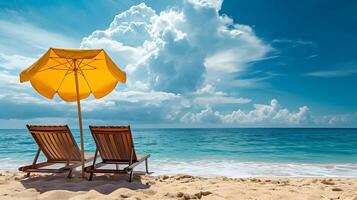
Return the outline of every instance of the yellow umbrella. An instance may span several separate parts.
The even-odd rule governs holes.
[[[115,88],[118,82],[126,83],[126,73],[119,69],[106,53],[103,49],[68,49],[50,48],[41,58],[32,65],[20,73],[20,83],[30,81],[34,89],[46,98],[53,99],[54,95],[57,93],[59,97],[65,101],[70,102],[77,101],[77,105],[81,143],[82,171],[83,176],[84,160],[84,144],[80,100],[88,97],[91,93],[98,99],[107,95]]]

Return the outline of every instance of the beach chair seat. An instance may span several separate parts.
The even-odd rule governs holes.
[[[61,173],[68,172],[67,178],[71,178],[73,169],[81,166],[81,154],[77,144],[68,126],[67,125],[59,126],[49,126],[27,125],[28,129],[38,146],[38,149],[32,164],[24,166],[19,167],[19,171],[26,172],[28,177],[32,172],[41,173]],[[42,151],[47,160],[44,162],[37,162]],[[44,168],[56,164],[63,164],[63,167],[51,168]],[[87,156],[85,162],[93,161],[93,157]]]
[[[132,181],[134,173],[134,168],[141,163],[145,161],[146,167],[146,173],[148,173],[148,159],[150,156],[150,154],[146,155],[142,155],[136,154],[134,146],[133,139],[131,131],[130,126],[90,126],[90,130],[93,137],[96,145],[96,149],[94,157],[93,164],[85,168],[86,173],[90,173],[89,180],[92,180],[94,173],[108,173],[119,174],[123,173],[126,174],[130,174],[129,179],[130,183]],[[112,164],[116,165],[116,169],[100,169],[100,168]],[[102,162],[96,163],[97,156],[101,156]],[[122,169],[117,168],[120,165],[128,165]]]

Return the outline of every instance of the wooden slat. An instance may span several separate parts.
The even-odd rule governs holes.
[[[132,145],[128,144],[128,140],[127,139],[126,134],[121,134],[122,139],[124,143],[125,151],[123,152],[125,155],[126,159],[130,160],[128,159],[130,159],[131,146]]]
[[[117,134],[118,139],[120,142],[119,144],[121,148],[121,151],[119,152],[121,156],[121,159],[124,160],[128,160],[129,156],[128,158],[127,152],[127,148],[125,144],[124,138],[123,137],[123,133],[118,133],[120,134]]]
[[[48,152],[50,156],[48,159],[49,160],[56,160],[57,158],[57,156],[51,147],[48,141],[47,142],[47,138],[46,135],[42,133],[38,133],[38,135],[41,140],[42,144]]]
[[[117,160],[122,160],[126,159],[119,153],[124,150],[123,149],[122,146],[118,137],[118,134],[113,134],[113,140],[116,145],[117,145],[118,155],[119,159]]]
[[[67,133],[63,135],[66,139],[66,142],[69,143],[70,148],[72,156],[72,160],[81,160],[81,158],[80,151],[78,146],[75,142],[73,136],[68,131]]]
[[[98,135],[98,138],[100,142],[103,153],[103,159],[107,159],[110,158],[109,155],[108,151],[109,151],[105,142],[105,140],[102,134]]]
[[[66,168],[61,168],[59,169],[29,169],[25,171],[28,172],[33,172],[48,173],[62,173],[71,169]]]
[[[119,127],[111,126],[107,127],[103,126],[99,127],[95,127],[91,126],[90,129],[97,146],[98,150],[100,153],[103,161],[113,162],[118,161],[118,162],[123,161],[129,162],[132,150],[133,152],[133,161],[136,161],[136,156],[133,143],[131,132],[129,127],[125,127],[123,126]]]
[[[49,166],[55,164],[53,163],[46,162],[43,162],[39,163],[32,165],[23,166],[19,168],[20,171],[27,172],[26,170],[31,169],[39,168]]]
[[[104,154],[102,150],[102,146],[98,144],[100,144],[100,140],[99,142],[98,137],[99,136],[95,135],[92,134],[94,140],[98,150],[102,158],[104,155]]]
[[[32,135],[39,147],[42,151],[45,154],[46,158],[50,158],[53,157],[51,153],[44,144],[43,139],[42,139],[40,134],[35,132],[31,132]]]
[[[110,158],[117,159],[114,152],[115,151],[117,150],[112,146],[109,136],[109,134],[103,134],[105,141],[105,142],[107,146],[109,151],[108,152]]]
[[[79,148],[68,126],[66,126],[67,130],[66,135],[71,139],[69,140],[68,140],[71,145],[72,149],[72,153],[74,152],[76,156],[76,157],[72,158],[74,161],[74,158],[76,159],[75,160],[81,161],[81,153]]]
[[[71,151],[72,153],[71,149],[71,145],[67,142],[68,141],[64,139],[65,135],[66,134],[58,134],[57,137],[58,135],[58,139],[61,144],[62,147],[67,147],[64,150],[65,158],[73,158],[71,159],[75,158],[75,155],[72,154]]]
[[[131,129],[129,125],[128,127],[129,131],[128,131],[130,134],[129,133],[130,139],[131,148],[135,151],[133,151],[133,157],[134,161],[137,161],[137,158],[135,150],[133,138],[131,133]]]
[[[63,134],[54,134],[54,139],[55,137],[57,147],[60,152],[61,150],[61,152],[63,159],[68,159],[70,155],[68,153],[68,146],[66,144],[62,143],[61,139],[61,135]]]
[[[80,151],[68,127],[69,126],[28,126],[29,131],[30,131],[39,147],[43,152],[48,160],[49,161],[68,161],[68,159],[77,161],[80,160]]]
[[[127,146],[127,150],[128,158],[130,159],[132,152],[133,147],[132,146],[131,141],[129,139],[130,136],[127,134],[125,134],[124,137],[126,141]]]
[[[59,159],[62,160],[66,159],[66,157],[63,153],[64,150],[65,152],[65,150],[62,146],[62,150],[58,143],[59,142],[57,136],[56,138],[56,133],[47,134],[49,133],[46,134],[49,136],[49,137],[51,141],[51,145],[55,151],[58,156]]]
[[[115,135],[118,141],[118,144],[120,148],[120,154],[121,160],[127,160],[127,157],[121,152],[125,152],[125,148],[124,143],[120,134],[117,134]]]
[[[118,149],[119,145],[115,142],[114,137],[116,137],[112,134],[110,134],[109,136],[108,134],[109,140],[110,138],[111,145],[114,151],[113,152],[113,153],[118,160],[122,158],[121,157],[119,151],[119,147]]]
[[[140,163],[144,161],[150,157],[150,154],[146,155],[142,155],[140,159],[137,160],[137,161],[125,168],[123,169],[127,171],[133,170],[132,169],[136,166],[140,164]]]
[[[104,146],[105,150],[106,148],[107,155],[107,159],[115,159],[112,155],[112,153],[113,149],[111,147],[109,142],[108,141],[106,136],[108,135],[106,134],[102,134],[101,137],[103,140],[105,145]]]
[[[61,156],[55,147],[53,142],[51,138],[51,135],[46,133],[42,133],[45,137],[48,143],[49,148],[50,148],[55,155],[57,160],[61,160]]]

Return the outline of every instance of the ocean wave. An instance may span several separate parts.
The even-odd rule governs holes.
[[[154,175],[167,174],[188,174],[202,176],[216,176],[239,177],[264,177],[268,176],[287,177],[317,177],[321,176],[328,177],[357,177],[357,164],[319,164],[297,163],[274,163],[252,162],[240,162],[229,160],[220,161],[204,160],[197,161],[192,161],[188,162],[180,161],[155,161],[151,163],[152,169],[155,172]]]
[[[209,177],[214,176],[241,177],[247,177],[357,177],[357,164],[353,163],[339,164],[321,164],[299,163],[278,163],[256,162],[240,162],[233,160],[198,160],[192,161],[164,160],[157,160],[153,159],[149,161],[149,171],[153,172],[152,175],[164,175],[186,174]],[[0,158],[0,170],[7,170],[14,171],[21,165],[30,163],[30,160],[19,160],[12,158]],[[136,169],[140,171],[144,169],[144,164],[143,164]]]

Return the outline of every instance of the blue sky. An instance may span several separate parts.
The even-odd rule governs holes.
[[[29,1],[0,1],[0,110],[0,126],[6,128],[21,128],[27,123],[66,123],[76,126],[76,105],[63,103],[60,99],[48,100],[40,96],[32,90],[30,84],[19,84],[18,72],[30,65],[50,47],[104,48],[118,65],[128,73],[127,85],[121,85],[110,95],[100,100],[89,98],[83,102],[85,124],[131,124],[141,127],[356,127],[357,117],[357,38],[357,16],[353,13],[357,8],[357,2],[348,0],[294,1],[277,0],[273,1],[194,0],[158,1]]]

